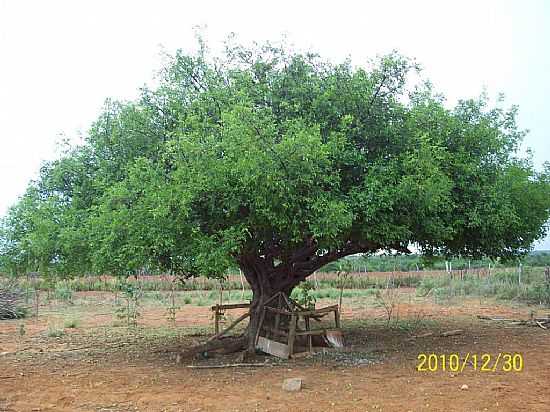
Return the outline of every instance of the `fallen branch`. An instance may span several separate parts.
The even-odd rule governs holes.
[[[476,318],[484,320],[502,322],[506,322],[509,324],[516,326],[538,326],[544,329],[548,329],[547,325],[550,325],[550,318],[536,318],[527,320],[521,319],[514,319],[494,317],[479,315]]]
[[[547,330],[548,328],[545,326],[544,326],[542,322],[536,321],[535,322],[536,324],[543,329]]]
[[[179,353],[176,358],[176,363],[181,364],[184,359],[189,359],[201,353],[213,351],[222,350],[227,353],[236,352],[245,349],[248,341],[247,336],[244,336],[236,338],[225,338],[213,341],[210,341],[204,344],[198,345]]]
[[[486,316],[482,315],[478,315],[477,318],[483,320],[493,321],[508,322],[527,322],[526,320],[514,319],[505,318],[493,317]]]
[[[407,341],[411,341],[420,338],[429,337],[434,335],[434,333],[433,332],[429,332],[424,334],[412,336],[407,339]]]
[[[444,332],[439,335],[439,336],[443,337],[454,336],[463,334],[463,330],[453,330],[445,332]]]
[[[405,340],[409,341],[412,341],[419,338],[431,337],[432,336],[443,337],[454,336],[458,335],[463,334],[463,330],[453,330],[449,331],[443,332],[437,335],[436,336],[433,332],[429,332],[424,334],[412,336],[409,338]]]
[[[227,368],[248,367],[260,367],[271,366],[270,364],[262,363],[234,363],[236,364],[232,364],[210,365],[187,365],[186,368],[201,369],[208,369]]]

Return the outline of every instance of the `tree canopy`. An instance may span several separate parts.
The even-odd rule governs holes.
[[[533,241],[544,236],[550,212],[550,166],[537,173],[529,159],[518,156],[518,147],[525,133],[516,124],[517,108],[490,107],[486,96],[460,101],[451,108],[428,82],[410,82],[420,72],[417,63],[394,52],[357,68],[349,60],[336,65],[313,53],[302,53],[269,44],[246,47],[228,43],[223,57],[212,57],[204,42],[196,53],[176,52],[163,67],[156,88],[143,88],[138,100],[127,102],[107,101],[103,111],[87,133],[84,144],[70,149],[59,159],[45,164],[38,178],[2,221],[0,248],[3,269],[12,272],[31,270],[68,276],[81,273],[131,274],[141,269],[170,272],[180,276],[223,276],[227,269],[239,264],[252,288],[255,302],[280,290],[288,290],[322,266],[347,255],[391,250],[405,253],[412,244],[424,254],[515,257],[529,251]]]

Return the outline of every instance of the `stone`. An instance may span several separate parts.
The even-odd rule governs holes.
[[[464,384],[459,388],[462,390],[467,390],[469,389],[468,385]]]
[[[301,390],[302,388],[302,379],[300,378],[288,378],[283,381],[282,389],[286,391],[292,392],[296,392]]]

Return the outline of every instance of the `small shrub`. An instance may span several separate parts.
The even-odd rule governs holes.
[[[59,327],[55,325],[49,324],[47,330],[47,336],[51,338],[57,338],[61,337],[65,335],[64,329]]]
[[[139,311],[143,294],[139,284],[134,283],[122,280],[118,285],[118,287],[121,292],[124,303],[115,309],[115,313],[118,318],[125,321],[127,326],[137,326],[137,319],[142,315]]]
[[[176,316],[177,310],[181,308],[180,307],[176,305],[176,297],[173,289],[170,293],[169,298],[169,305],[167,308],[167,320],[174,325],[175,325],[176,320]]]
[[[73,291],[70,287],[68,283],[64,282],[56,284],[54,291],[54,298],[57,300],[62,301],[68,303],[72,303],[73,295]]]
[[[378,306],[383,308],[386,313],[386,322],[388,326],[394,317],[398,322],[398,313],[396,313],[398,306],[399,301],[399,297],[397,289],[390,287],[385,288],[387,289],[381,289],[376,291],[375,295],[376,303]]]
[[[313,292],[313,286],[310,282],[304,281],[299,284],[292,292],[291,297],[299,304],[305,308],[311,309],[315,307],[316,299],[315,295]]]
[[[192,300],[190,296],[185,296],[183,299],[183,303],[186,304],[191,304],[192,302]]]
[[[166,296],[160,291],[155,291],[148,293],[146,296],[152,300],[159,302],[163,304],[166,303]]]
[[[80,325],[80,320],[75,318],[69,318],[71,319],[66,319],[64,322],[64,328],[70,329],[74,329],[79,327],[78,326]]]

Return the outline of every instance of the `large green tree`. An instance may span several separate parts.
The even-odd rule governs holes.
[[[67,152],[63,158],[45,165],[39,178],[4,220],[1,247],[4,266],[16,271],[32,268],[67,275],[84,272],[130,274],[143,268],[170,272],[182,277],[199,276],[219,277],[238,264],[253,291],[249,336],[254,336],[262,303],[278,291],[288,291],[322,266],[351,254],[390,251],[406,252],[412,244],[426,254],[516,257],[529,250],[533,241],[544,236],[550,212],[550,167],[536,173],[531,162],[516,155],[524,133],[516,127],[516,109],[489,108],[487,98],[464,100],[451,109],[427,83],[410,84],[411,72],[417,77],[418,68],[412,61],[393,52],[362,67],[330,63],[313,54],[295,52],[267,44],[250,48],[229,45],[223,58],[211,58],[203,43],[196,54],[175,53],[164,67],[156,89],[143,89],[140,98],[132,102],[107,102],[103,113],[90,129],[85,144]]]

